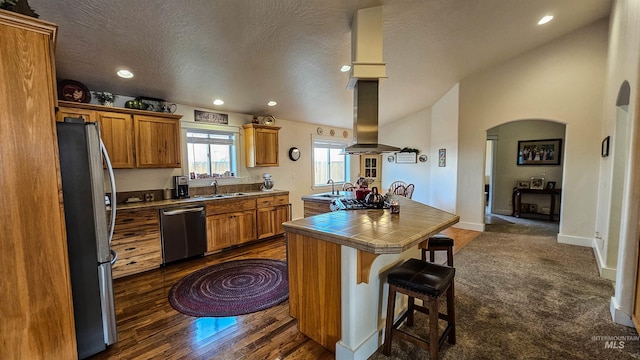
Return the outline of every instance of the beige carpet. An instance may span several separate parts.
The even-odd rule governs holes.
[[[444,345],[439,355],[444,359],[640,359],[640,342],[634,329],[612,323],[609,311],[610,298],[613,294],[612,282],[599,277],[592,249],[556,243],[554,236],[536,236],[508,233],[484,232],[455,255],[456,281],[457,345]],[[392,356],[386,357],[378,351],[370,359],[428,359],[427,352],[409,343],[397,339],[393,341]],[[418,313],[414,330],[420,334],[427,334],[428,318]],[[612,337],[625,342],[609,343],[597,337]],[[543,224],[538,231],[549,232],[547,226]]]

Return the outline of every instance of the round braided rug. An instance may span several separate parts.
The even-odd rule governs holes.
[[[267,259],[247,259],[227,262],[210,266],[191,273],[176,283],[169,292],[169,303],[178,311],[187,315],[198,317],[222,317],[246,314],[266,309],[276,305],[286,300],[288,296],[287,263],[283,261]]]

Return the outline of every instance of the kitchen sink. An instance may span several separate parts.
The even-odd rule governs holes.
[[[344,197],[344,195],[338,194],[322,194],[320,195],[316,195],[319,197],[333,198]]]
[[[200,195],[194,197],[196,198],[211,199],[220,198],[237,197],[235,196],[247,195],[247,193],[238,192],[236,193],[232,193],[216,194]]]
[[[221,198],[227,196],[224,194],[210,194],[208,195],[200,195],[194,197],[196,198]]]

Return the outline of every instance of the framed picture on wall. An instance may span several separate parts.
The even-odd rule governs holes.
[[[518,141],[517,158],[517,165],[560,165],[562,141],[562,139],[548,139],[544,140],[528,140]]]

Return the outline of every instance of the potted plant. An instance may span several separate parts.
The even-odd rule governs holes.
[[[102,105],[112,107],[114,102],[117,97],[118,96],[110,92],[92,92],[94,97],[99,101]]]

